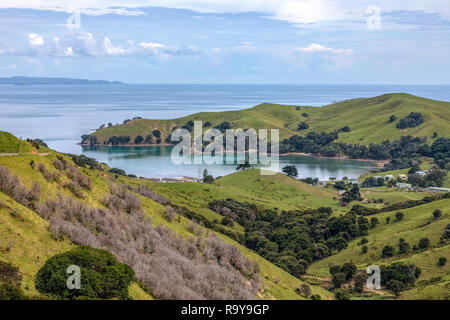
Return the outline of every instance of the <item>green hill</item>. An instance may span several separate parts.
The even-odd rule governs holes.
[[[190,121],[201,120],[204,124],[208,122],[212,124],[208,128],[218,126],[224,122],[229,122],[232,128],[280,129],[280,140],[293,135],[303,135],[309,132],[331,132],[347,126],[351,128],[351,132],[341,132],[338,141],[359,144],[379,143],[387,139],[394,141],[405,135],[429,137],[428,143],[432,142],[434,133],[439,137],[450,135],[450,128],[448,124],[450,120],[450,102],[444,102],[427,99],[407,94],[397,93],[399,94],[387,94],[372,98],[365,98],[348,100],[318,108],[314,107],[270,104],[266,103],[244,110],[220,112],[203,112],[176,119],[162,120],[136,119],[119,125],[115,125],[101,129],[90,135],[96,137],[98,143],[102,144],[107,143],[111,136],[129,136],[131,144],[138,135],[144,138],[158,129],[161,133],[161,139],[163,143],[174,127],[181,127]],[[412,112],[420,113],[423,117],[423,123],[417,126],[404,129],[397,128],[396,124]],[[310,126],[305,130],[297,131],[300,122],[305,122]],[[395,121],[389,122],[391,114],[397,117]]]
[[[34,152],[36,151],[34,147],[29,143],[25,141],[22,141],[11,134],[7,132],[1,131],[0,132],[0,153],[27,153]]]

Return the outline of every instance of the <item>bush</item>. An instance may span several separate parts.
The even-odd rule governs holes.
[[[291,177],[295,177],[299,174],[298,173],[297,169],[295,165],[289,165],[282,168],[282,172],[286,174]]]
[[[44,294],[49,294],[61,299],[73,299],[77,297],[86,297],[94,299],[111,299],[115,298],[124,299],[128,299],[128,287],[134,279],[134,271],[127,265],[119,263],[115,257],[106,250],[96,249],[86,246],[81,246],[68,252],[56,255],[48,259],[44,265],[37,273],[35,284],[38,291]],[[75,265],[79,267],[81,271],[81,284],[80,289],[69,290],[66,283],[68,278],[67,269],[70,265]]]
[[[305,130],[309,128],[309,124],[308,124],[305,122],[301,122],[298,126],[297,131]]]
[[[405,284],[404,286],[403,282],[396,280],[391,280],[386,286],[388,290],[392,291],[395,295],[395,297],[399,297],[400,290],[401,291],[405,289]]]
[[[367,253],[368,249],[368,248],[365,244],[363,247],[362,245],[362,250],[360,251],[364,254]]]
[[[424,122],[423,116],[421,113],[411,112],[409,115],[399,121],[396,125],[397,128],[400,129],[404,129],[418,126],[419,125]]]
[[[447,261],[446,257],[439,257],[438,261],[438,265],[441,266],[445,266],[447,262]]]
[[[397,117],[395,115],[391,115],[389,119],[389,123],[391,123],[397,120]]]
[[[0,282],[0,301],[5,300],[26,300],[27,298],[18,284],[11,282]]]
[[[418,247],[421,249],[425,249],[430,247],[430,242],[429,238],[424,237],[419,240]]]
[[[297,290],[297,294],[301,295],[306,298],[309,298],[311,294],[311,288],[306,284],[302,284]]]
[[[433,212],[433,217],[436,219],[440,218],[442,214],[441,210],[437,209]]]
[[[350,300],[350,294],[345,290],[341,289],[337,289],[336,291],[335,289],[334,295],[336,300]]]
[[[396,220],[396,221],[400,221],[403,220],[404,214],[403,212],[396,212],[395,216]]]
[[[116,168],[111,168],[108,172],[118,175],[126,176],[126,172],[124,170]]]
[[[382,251],[382,257],[384,258],[391,257],[395,255],[395,248],[391,246],[387,245],[389,246],[385,246]]]

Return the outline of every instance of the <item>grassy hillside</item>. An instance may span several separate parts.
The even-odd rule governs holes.
[[[0,132],[0,153],[27,153],[34,152],[36,151],[34,147],[29,143],[25,141],[22,141],[11,134],[7,132],[1,131]]]
[[[433,141],[432,137],[435,131],[441,137],[450,135],[450,128],[448,124],[450,120],[450,103],[437,101],[400,93],[398,94],[388,94],[372,98],[348,100],[319,108],[271,104],[265,103],[249,109],[236,111],[200,113],[172,120],[157,120],[139,119],[99,130],[91,134],[96,136],[99,143],[105,142],[112,136],[130,136],[132,143],[136,136],[140,135],[144,138],[155,130],[159,130],[164,141],[174,127],[181,127],[189,121],[201,120],[205,123],[210,122],[213,128],[225,121],[230,122],[232,127],[245,129],[276,128],[280,130],[280,140],[295,134],[303,135],[311,131],[320,132],[331,132],[346,126],[351,127],[351,132],[340,133],[339,141],[360,144],[378,143],[387,139],[396,140],[405,135],[430,137],[429,142]],[[396,127],[396,123],[401,119],[407,116],[411,112],[418,112],[422,114],[425,122],[416,127],[401,130]],[[296,131],[300,122],[306,122],[309,126],[307,130]],[[397,120],[389,124],[389,115],[395,115]]]
[[[34,289],[34,278],[38,270],[49,257],[68,250],[75,245],[69,240],[56,240],[50,231],[48,222],[29,209],[21,205],[6,195],[0,192],[0,219],[1,237],[0,260],[9,262],[17,266],[24,276],[23,287],[28,295],[39,296],[38,292]],[[65,176],[61,176],[58,181],[47,181],[41,173],[31,167],[30,163],[33,161],[44,164],[50,172],[56,172],[53,162],[60,154],[52,151],[47,155],[34,155],[30,154],[14,156],[0,156],[0,164],[9,168],[11,172],[17,175],[21,182],[29,188],[36,182],[42,185],[42,201],[56,198],[58,193],[75,198],[71,191],[63,186],[69,179]],[[224,235],[217,234],[227,242],[236,246],[244,255],[259,264],[262,283],[261,291],[257,294],[264,299],[302,299],[295,291],[303,282],[287,273]],[[152,218],[154,225],[162,224],[187,239],[193,235],[189,228],[189,219],[180,216],[180,221],[175,220],[171,222],[164,218],[165,208],[156,202],[145,197],[140,196],[145,214]],[[108,192],[108,184],[110,180],[114,180],[113,175],[93,169],[81,168],[82,173],[90,178],[93,184],[90,191],[83,190],[83,202],[96,207],[104,207],[102,200]],[[130,295],[136,299],[152,299],[153,297],[141,289],[136,283],[130,287]],[[312,287],[312,292],[320,295],[325,299],[331,298],[332,294],[320,287]],[[116,181],[128,184],[138,183],[147,184],[148,180],[121,178]],[[207,188],[203,184],[195,184],[195,187]],[[68,161],[72,163],[69,157],[63,156]],[[176,184],[164,184],[159,185],[171,186]],[[218,185],[210,187],[219,189]],[[223,198],[224,194],[216,197]],[[215,214],[211,210],[209,214]],[[205,209],[202,213],[207,214]],[[203,194],[208,192],[203,190]]]

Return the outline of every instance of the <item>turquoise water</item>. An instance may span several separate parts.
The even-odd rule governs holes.
[[[128,173],[144,177],[161,178],[167,177],[174,178],[179,178],[186,176],[197,178],[201,177],[204,169],[207,169],[214,177],[226,175],[236,171],[236,165],[204,165],[175,165],[171,160],[171,153],[172,147],[167,146],[135,147],[130,147],[119,146],[115,147],[83,147],[83,152],[86,156],[93,157],[111,166],[123,169]],[[304,156],[281,156],[279,168],[289,165],[296,165],[300,178],[312,177],[316,177],[320,180],[327,180],[331,177],[335,177],[339,179],[346,176],[350,179],[355,179],[360,175],[368,171],[374,164],[366,161],[347,160],[319,158]]]
[[[127,172],[148,177],[163,177],[198,176],[199,166],[173,166],[168,155],[169,150],[163,147],[139,148],[82,149],[78,144],[81,135],[91,133],[103,123],[121,123],[125,120],[137,116],[156,119],[165,119],[183,116],[202,111],[221,111],[248,108],[263,102],[298,105],[321,106],[335,102],[358,97],[370,97],[391,92],[403,92],[438,100],[450,101],[450,86],[372,85],[176,85],[127,85],[114,86],[102,85],[82,86],[78,85],[50,86],[0,86],[0,130],[8,131],[21,138],[41,138],[52,148],[62,152],[89,155],[107,163],[112,166],[126,169]],[[282,159],[282,165],[289,163],[297,165],[301,176],[311,176],[323,179],[333,176],[339,177],[343,176],[354,177],[367,170],[368,163],[364,162],[302,157],[287,157]],[[214,166],[208,169],[214,176],[223,175],[234,171],[234,166]]]

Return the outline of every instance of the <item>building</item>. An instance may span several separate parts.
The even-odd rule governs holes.
[[[412,185],[408,183],[396,183],[396,187],[400,189],[408,189],[412,188]]]
[[[442,188],[434,187],[431,187],[427,188],[428,190],[436,192],[442,192],[447,193],[445,192],[450,192],[450,189],[448,188]]]
[[[399,174],[398,178],[401,179],[407,179],[407,175],[405,174]]]
[[[416,171],[415,174],[416,175],[420,176],[424,176],[426,173],[423,171]]]

